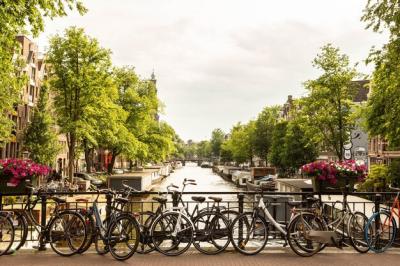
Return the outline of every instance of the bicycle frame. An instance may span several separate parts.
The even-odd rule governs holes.
[[[287,236],[286,225],[281,224],[276,221],[272,216],[268,210],[263,200],[263,199],[262,195],[259,200],[258,207],[257,209],[261,209],[267,218],[269,222],[270,221],[276,229],[278,229],[283,235]],[[291,219],[293,217],[293,213],[292,215]]]

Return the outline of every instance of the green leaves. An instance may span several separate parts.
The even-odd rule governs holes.
[[[298,116],[299,114],[304,133],[315,143],[322,143],[322,149],[335,153],[339,160],[343,160],[343,145],[349,138],[349,134],[354,127],[356,122],[352,112],[353,104],[352,100],[356,91],[352,80],[358,75],[354,67],[350,67],[348,58],[345,54],[340,54],[340,50],[329,44],[321,48],[321,53],[314,59],[313,64],[316,68],[322,70],[322,74],[316,79],[305,82],[305,87],[309,91],[309,95],[298,102],[299,108]]]
[[[14,123],[8,117],[9,113],[13,113],[14,105],[18,104],[18,98],[20,91],[28,80],[22,74],[23,63],[18,56],[20,47],[16,39],[17,34],[21,34],[22,32],[31,33],[35,36],[44,29],[44,17],[48,17],[52,18],[66,15],[66,9],[76,9],[82,14],[87,12],[81,1],[71,0],[34,0],[30,1],[20,0],[2,0],[0,6],[0,145],[8,141]]]

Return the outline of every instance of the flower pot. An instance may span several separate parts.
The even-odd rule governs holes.
[[[336,184],[332,184],[325,180],[320,180],[316,178],[318,177],[313,176],[312,179],[313,188],[314,192],[325,193],[341,193],[344,191],[349,192],[353,192],[356,179],[351,177],[338,176]],[[348,189],[345,185],[349,185]]]
[[[4,179],[6,178],[0,176],[0,193],[22,193],[27,194],[29,191],[30,190],[26,188],[27,183],[26,180],[28,180],[29,180],[29,184],[32,186],[37,186],[38,178],[34,177],[26,178],[28,179],[24,180],[21,180],[19,184],[16,186],[13,185],[8,182],[8,179]]]

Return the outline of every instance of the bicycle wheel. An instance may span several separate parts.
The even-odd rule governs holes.
[[[14,233],[14,241],[12,246],[11,249],[15,250],[19,250],[25,243],[27,238],[28,232],[28,225],[27,221],[25,217],[22,213],[14,213],[14,215],[12,219],[15,232]]]
[[[310,213],[300,213],[291,220],[288,227],[287,235],[287,239],[289,244],[291,248],[296,254],[300,256],[307,257],[311,256],[315,254],[321,250],[322,244],[317,242],[310,239],[309,234],[311,230],[320,231],[324,231],[325,227],[321,221],[314,214]]]
[[[70,211],[63,211],[57,215],[49,222],[48,231],[48,239],[50,243],[51,248],[58,254],[64,256],[70,256],[78,253],[82,248],[86,242],[87,235],[86,230],[85,222],[82,216],[76,212]]]
[[[135,252],[138,246],[139,242],[140,233],[139,226],[135,218],[128,214],[121,214],[115,221],[111,223],[107,235],[107,243],[108,249],[113,257],[118,260],[122,261],[130,258]]]
[[[229,222],[224,215],[217,212],[203,212],[198,216],[197,216],[193,222],[195,227],[195,235],[193,243],[196,249],[205,254],[210,255],[214,255],[224,251],[230,242],[229,231]]]
[[[102,255],[104,255],[108,253],[109,251],[105,240],[102,236],[106,235],[106,232],[102,233],[100,233],[107,230],[110,219],[111,216],[110,216],[103,221],[102,229],[99,230],[101,231],[96,231],[94,237],[95,251],[96,249],[97,254]]]
[[[396,235],[396,231],[397,227],[396,222],[389,212],[385,211],[380,211],[382,212],[375,213],[369,218],[368,222],[365,227],[365,239],[370,249],[374,252],[379,253],[383,252],[391,246],[394,240]]]
[[[230,225],[231,223],[232,225],[233,220],[239,216],[241,214],[237,211],[231,210],[221,210],[221,214],[224,215],[227,219]]]
[[[235,219],[232,222],[230,229],[230,235],[231,241],[235,249],[241,253],[247,255],[254,255],[258,253],[263,250],[268,240],[268,227],[267,223],[264,218],[258,215],[258,212],[247,212],[240,215]]]
[[[352,214],[348,222],[347,227],[347,233],[350,239],[351,243],[355,250],[359,252],[360,253],[364,253],[368,252],[370,248],[369,247],[365,239],[365,234],[364,233],[365,227],[368,221],[368,219],[365,214],[364,214],[360,212],[354,212],[356,213]]]
[[[154,221],[150,232],[154,246],[159,252],[165,255],[170,256],[176,256],[181,254],[185,252],[190,246],[193,240],[194,231],[194,227],[189,218],[182,214],[177,212],[167,212],[157,217]]]
[[[0,256],[7,253],[10,249],[13,243],[14,239],[14,229],[13,224],[11,218],[5,215],[0,214]]]
[[[150,234],[150,229],[153,222],[156,216],[153,212],[148,211],[146,212],[141,212],[139,213],[140,217],[139,216],[140,230],[140,240],[139,245],[137,251],[140,254],[146,254],[151,252],[155,250]]]
[[[77,252],[81,254],[87,251],[95,240],[96,233],[96,229],[95,224],[93,217],[89,213],[80,211],[82,212],[80,212],[84,219],[86,228],[87,235],[86,240],[83,246],[83,247]]]

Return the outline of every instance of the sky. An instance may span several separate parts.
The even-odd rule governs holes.
[[[352,63],[358,62],[357,70],[365,74],[370,74],[373,66],[365,66],[364,61],[373,45],[379,47],[387,40],[385,36],[365,29],[365,25],[360,19],[366,0],[212,0],[83,0],[89,12],[82,17],[75,12],[69,12],[69,16],[46,21],[45,31],[36,40],[41,48],[45,51],[50,36],[63,33],[64,29],[70,26],[83,27],[88,35],[97,38],[102,46],[112,50],[113,63],[118,66],[127,65],[134,66],[137,73],[143,78],[149,78],[154,68],[157,81],[159,97],[165,105],[161,119],[167,121],[183,140],[193,139],[197,141],[210,138],[212,129],[221,128],[227,133],[235,123],[255,119],[265,106],[283,104],[289,95],[300,97],[307,94],[302,85],[304,81],[318,77],[319,72],[312,68],[311,62],[324,44],[332,43],[349,56]]]

